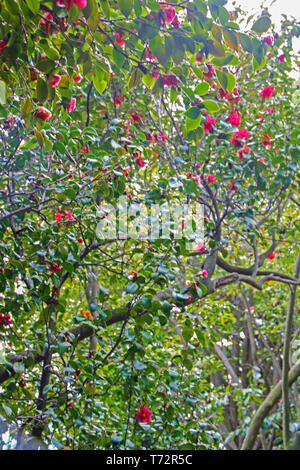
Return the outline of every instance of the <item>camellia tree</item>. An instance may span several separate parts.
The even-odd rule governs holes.
[[[300,23],[284,17],[280,31],[276,32],[267,9],[250,18],[239,8],[229,12],[225,0],[159,2],[154,0],[0,0],[0,104],[1,157],[0,161],[1,301],[0,427],[2,449],[265,449],[288,448],[300,425],[299,377],[300,372],[297,288],[300,284],[299,225],[299,92],[291,71],[298,70],[299,60],[293,50],[293,38],[300,36]],[[167,207],[194,207],[191,220],[168,218]],[[154,224],[160,217],[161,223],[156,237],[143,230],[147,220]],[[188,222],[201,239],[191,239],[183,232]],[[196,204],[202,207],[201,217],[196,218]],[[158,219],[152,214],[159,209]]]

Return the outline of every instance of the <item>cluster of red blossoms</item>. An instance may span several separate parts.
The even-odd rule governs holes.
[[[58,272],[62,269],[62,265],[58,265],[57,263],[52,265],[51,265],[49,269],[51,273],[52,272]]]
[[[74,221],[75,220],[72,214],[72,212],[71,210],[63,209],[60,213],[59,210],[55,213],[55,221],[58,223],[62,221],[64,217],[65,218],[69,220],[72,221]]]
[[[5,326],[7,326],[11,324],[11,319],[10,314],[6,314],[0,313],[0,325]]]
[[[0,53],[4,52],[3,51],[3,49],[6,45],[7,47],[8,41],[3,40],[1,41],[0,42]]]
[[[175,8],[171,5],[161,3],[160,5],[163,10],[163,17],[165,24],[172,24],[173,27],[178,28],[179,28],[180,24],[180,23],[177,17]]]
[[[78,8],[83,9],[85,8],[87,4],[87,0],[56,0],[56,3],[58,6],[65,7],[68,12],[74,4],[78,7]]]
[[[164,86],[175,87],[178,85],[179,81],[177,77],[175,75],[171,74],[166,74],[168,75],[163,76],[163,84]]]
[[[144,406],[141,406],[139,412],[136,413],[136,416],[135,416],[138,421],[144,423],[149,423],[151,422],[151,418],[153,413],[148,409]]]

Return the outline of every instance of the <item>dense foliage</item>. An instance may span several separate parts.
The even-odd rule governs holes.
[[[0,287],[1,382],[0,425],[2,448],[99,449],[261,449],[288,448],[292,435],[300,428],[299,383],[299,323],[296,292],[300,267],[299,248],[299,92],[292,73],[299,69],[299,59],[293,49],[293,37],[300,37],[300,24],[283,17],[281,31],[275,31],[267,9],[250,18],[238,8],[228,13],[225,0],[158,2],[154,0],[0,0],[0,126],[1,140],[0,171]],[[142,208],[202,204],[204,216],[192,226],[203,226],[203,239],[191,246],[189,238],[176,236],[179,224],[170,222],[167,237],[126,236],[101,238],[97,229],[122,196],[129,206],[129,227],[135,229]]]

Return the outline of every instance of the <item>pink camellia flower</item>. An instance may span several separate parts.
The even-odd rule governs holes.
[[[207,270],[204,269],[202,272],[202,276],[206,278],[208,277],[208,273]]]
[[[158,79],[160,75],[160,73],[158,71],[154,70],[152,72],[152,76],[154,79]]]
[[[163,85],[165,86],[174,87],[178,85],[179,81],[177,77],[175,75],[171,74],[166,74],[168,75],[163,76]]]
[[[250,134],[250,132],[246,129],[240,129],[234,134],[237,138],[241,139],[246,140],[249,138]]]
[[[53,74],[55,75],[52,75],[51,80],[50,78],[49,85],[53,88],[54,88],[58,85],[61,80],[61,76],[57,74]]]
[[[206,121],[203,123],[204,127],[204,131],[205,133],[210,132],[212,132],[213,128],[214,127],[216,123],[215,119],[207,115],[206,117]]]
[[[8,42],[8,41],[3,40],[1,41],[0,42],[0,53],[4,52],[3,51],[3,48],[7,46]]]
[[[128,177],[129,176],[129,172],[130,168],[122,168],[122,171],[125,177]]]
[[[285,61],[285,54],[282,54],[277,57],[277,58],[281,63]]]
[[[266,257],[271,260],[275,258],[276,255],[275,252],[273,252],[268,256]]]
[[[82,238],[78,238],[77,241],[77,243],[82,244],[83,244],[84,240]]]
[[[266,134],[262,133],[264,134],[262,134],[264,138],[265,136],[265,139],[261,139],[261,144],[262,142],[264,146],[271,146],[272,141],[271,140],[270,136]]]
[[[264,88],[263,89],[259,94],[261,97],[265,98],[269,98],[274,94],[274,90],[275,91],[273,86],[268,86]]]
[[[205,181],[207,184],[211,183],[216,182],[216,177],[214,175],[210,174],[205,177]]]
[[[197,245],[196,250],[198,253],[203,253],[201,252],[205,251],[206,248],[204,243],[201,243]]]
[[[151,418],[153,413],[150,410],[143,406],[141,406],[139,412],[136,413],[136,416],[135,416],[138,421],[144,423],[149,423],[151,422]]]
[[[199,161],[198,164],[197,162],[195,166],[200,169],[202,166],[202,165]]]
[[[238,127],[240,127],[239,126],[241,122],[241,117],[238,111],[233,111],[228,118],[228,122],[232,125]]]
[[[74,111],[76,107],[76,98],[74,97],[72,97],[70,103],[67,107],[67,110],[70,112]]]
[[[73,80],[77,83],[80,83],[82,81],[82,77],[81,74],[76,74],[78,75],[73,76]]]
[[[88,147],[84,146],[82,146],[80,150],[82,152],[87,153],[85,154],[90,154],[90,151]]]
[[[166,4],[160,4],[161,8],[163,8],[163,14],[164,20],[166,24],[171,24],[174,20],[176,16],[176,11],[174,7],[170,5]]]
[[[267,43],[269,45],[273,45],[274,41],[274,37],[270,35],[268,36],[264,36],[266,37],[262,38],[263,42]]]
[[[254,312],[255,308],[254,306],[249,306],[249,310],[252,314]]]

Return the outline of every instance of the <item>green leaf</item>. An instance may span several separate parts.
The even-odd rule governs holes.
[[[213,41],[208,44],[208,52],[216,57],[224,57],[225,55],[225,50],[223,46],[219,43],[215,41]]]
[[[271,20],[269,16],[265,15],[263,15],[257,20],[255,22],[252,27],[252,30],[260,34],[266,32],[269,28],[271,25]]]
[[[128,17],[130,14],[132,10],[133,6],[133,0],[118,0],[118,4],[121,11],[124,15],[124,16]]]
[[[44,103],[48,97],[48,86],[45,80],[41,77],[39,77],[37,83],[37,98],[40,103]]]
[[[25,101],[22,102],[21,107],[21,117],[24,119],[26,119],[27,115],[28,117],[32,111],[32,103],[30,97],[28,96]]]
[[[131,293],[133,293],[137,291],[139,287],[137,283],[129,283],[126,287],[126,292]]]
[[[191,119],[187,117],[186,118],[185,124],[186,128],[186,131],[189,132],[198,128],[201,122],[201,115],[196,119]]]
[[[236,33],[230,30],[223,28],[223,35],[225,44],[230,48],[234,50],[238,50],[239,46],[238,41],[238,37]]]
[[[206,82],[201,82],[195,89],[195,94],[199,96],[203,96],[203,95],[207,94],[207,93],[209,89],[209,84]]]
[[[211,100],[205,100],[204,102],[203,100],[203,104],[209,113],[215,113],[219,111],[220,109],[218,105],[215,101]]]
[[[234,89],[236,85],[236,81],[235,76],[231,73],[230,72],[226,74],[227,78],[227,90],[230,92],[232,92]]]
[[[1,79],[0,82],[0,104],[3,104],[3,106],[6,102],[6,86],[5,81],[4,83]]]
[[[152,76],[152,75],[148,74],[150,75],[143,75],[142,79],[148,89],[152,89],[154,85],[155,81],[155,80]]]
[[[35,14],[37,14],[40,8],[40,0],[25,0],[27,5],[31,11]]]
[[[103,11],[103,12],[107,18],[110,18],[111,15],[110,8],[108,0],[100,0],[100,4]]]
[[[103,93],[107,86],[107,82],[106,81],[102,79],[100,75],[96,73],[96,74],[93,81],[94,86],[100,95]]]
[[[135,67],[132,72],[129,79],[128,84],[128,89],[130,90],[136,87],[140,81],[143,75],[140,69],[136,67]]]
[[[191,107],[185,114],[188,118],[194,120],[198,118],[201,113],[201,112],[200,108],[196,107]]]
[[[239,40],[242,47],[245,52],[253,53],[252,52],[253,48],[251,38],[245,34],[243,33],[239,33]]]
[[[217,79],[222,89],[225,91],[227,90],[228,81],[227,80],[227,74],[224,72],[220,70],[216,70],[215,72],[216,72]]]

